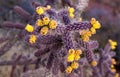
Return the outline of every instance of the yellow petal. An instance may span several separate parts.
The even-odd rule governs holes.
[[[97,66],[97,62],[96,61],[92,61],[91,64],[93,66]]]
[[[68,54],[74,54],[75,52],[75,50],[73,49],[69,49]]]
[[[73,62],[71,65],[71,66],[73,69],[77,69],[79,67],[79,63],[77,62]]]
[[[74,13],[75,9],[72,7],[68,7],[68,12],[70,13]]]
[[[44,26],[46,27],[44,27],[41,29],[40,34],[45,35],[47,34],[49,29],[47,28],[49,27]]]
[[[72,71],[72,67],[70,66],[68,66],[65,71],[66,71],[66,73],[70,74]]]
[[[97,20],[92,26],[94,27],[92,28],[98,29],[102,26],[100,24]]]
[[[74,18],[76,16],[72,13],[69,13],[70,18]]]
[[[39,26],[43,26],[43,21],[40,19],[39,18],[36,22],[36,25]]]
[[[48,25],[48,24],[50,21],[51,20],[47,17],[44,17],[43,19],[43,23],[44,25]]]
[[[25,28],[25,30],[27,30],[29,32],[33,32],[34,31],[34,27],[32,25],[28,24],[27,24]]]
[[[69,54],[67,57],[67,61],[70,62],[74,61],[74,59],[75,55],[73,54]]]
[[[44,9],[40,6],[36,8],[36,12],[39,16],[40,15],[44,13]]]
[[[90,23],[93,25],[96,21],[96,19],[95,18],[91,18]]]
[[[96,34],[96,32],[95,28],[91,27],[90,30],[92,34]]]
[[[74,60],[78,61],[80,59],[80,55],[75,55]]]
[[[49,28],[51,29],[55,29],[57,26],[57,22],[55,20],[51,20],[49,24]]]

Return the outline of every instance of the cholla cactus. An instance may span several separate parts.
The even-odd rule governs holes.
[[[53,8],[49,5],[45,6],[41,6],[39,5],[41,4],[37,3],[34,8],[35,13],[32,15],[27,12],[20,7],[15,5],[14,10],[28,20],[28,23],[24,25],[19,23],[13,23],[9,21],[5,21],[3,24],[4,28],[5,27],[20,29],[21,33],[16,37],[18,38],[22,38],[24,42],[31,46],[31,47],[35,47],[38,51],[34,52],[34,56],[38,59],[34,61],[30,60],[27,60],[28,63],[25,64],[31,64],[35,63],[36,64],[36,68],[39,68],[39,61],[40,57],[42,59],[44,55],[47,55],[46,60],[47,58],[47,63],[43,64],[47,69],[52,70],[53,75],[57,75],[60,71],[69,77],[86,77],[84,72],[85,68],[85,66],[89,66],[91,69],[92,73],[92,77],[118,77],[118,73],[116,73],[114,66],[116,63],[115,59],[112,59],[113,55],[113,51],[110,51],[110,47],[111,45],[113,50],[117,44],[117,43],[114,44],[114,48],[113,49],[113,44],[111,40],[108,42],[110,42],[105,49],[98,49],[99,45],[97,41],[91,40],[89,39],[92,35],[96,34],[96,30],[100,28],[101,26],[99,22],[94,18],[93,18],[89,21],[79,20],[77,16],[76,18],[76,13],[78,13],[78,12],[75,7],[70,6],[68,8],[60,9],[62,10],[57,10]],[[21,62],[19,57],[14,61],[18,61],[16,64],[24,64],[25,61]],[[99,50],[98,54],[94,53],[94,50]],[[28,74],[29,73],[24,73],[23,77],[28,77],[24,74]],[[79,0],[77,1],[81,1],[83,0]],[[12,64],[15,62],[11,63]]]

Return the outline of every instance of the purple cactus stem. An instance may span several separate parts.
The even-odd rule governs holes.
[[[93,76],[94,77],[101,77],[100,72],[99,74],[99,69],[96,67],[92,67],[93,71],[92,70]]]
[[[91,28],[91,26],[90,22],[86,21],[81,21],[83,22],[79,22],[71,24],[67,26],[66,25],[66,30],[69,31],[84,30]]]
[[[3,21],[3,26],[9,28],[13,28],[20,29],[24,29],[25,27],[26,26],[20,23],[14,23],[9,21],[5,21],[4,23]]]
[[[14,6],[14,11],[16,12],[26,19],[29,20],[31,19],[31,17],[30,13],[29,13],[20,7],[18,6]]]
[[[46,67],[47,69],[51,69],[53,64],[54,57],[55,56],[51,53],[48,59],[48,61]]]
[[[84,48],[85,49],[93,50],[98,48],[99,46],[98,42],[96,41],[92,41],[90,40],[89,42],[85,42],[80,39],[77,39],[77,41],[79,45],[80,46]]]
[[[63,38],[63,41],[65,45],[68,50],[71,49],[76,49],[77,47],[76,42],[75,42],[71,33],[72,32],[66,32]]]
[[[94,59],[95,61],[94,56],[94,55],[92,51],[90,50],[85,50],[85,54],[88,61],[90,64]]]
[[[44,48],[46,49],[40,49],[33,54],[37,57],[41,57],[41,55],[48,53],[50,51],[49,48]]]
[[[55,43],[59,41],[59,42],[63,40],[60,38],[60,36],[47,35],[42,35],[44,36],[38,36],[37,41],[38,42],[42,44],[50,44]]]
[[[53,65],[52,71],[54,75],[57,75],[59,71],[59,66],[60,68],[59,63],[60,63],[58,58],[56,57],[55,57]]]

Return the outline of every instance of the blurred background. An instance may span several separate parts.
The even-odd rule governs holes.
[[[92,38],[90,39],[97,40],[98,40],[100,44],[100,47],[104,47],[105,45],[108,41],[108,39],[112,39],[118,42],[118,46],[116,51],[120,51],[120,0],[90,0],[88,4],[88,7],[85,8],[81,15],[81,17],[85,20],[89,20],[93,17],[100,21],[102,26],[100,30],[98,30],[96,35],[92,36]],[[32,14],[33,14],[34,10],[30,9],[32,8],[30,4],[30,1],[34,1],[32,0],[0,0],[0,37],[2,37],[8,34],[12,34],[13,35],[18,31],[14,30],[7,29],[3,27],[2,26],[2,22],[5,21],[9,21],[25,23],[27,21],[22,20],[22,17],[21,17],[13,11],[13,7],[16,5],[19,5],[20,6],[27,11]],[[8,70],[9,72],[11,68],[5,67],[3,68],[5,69],[1,69],[2,68],[4,67],[0,67],[0,72],[0,77],[10,77],[5,75]],[[12,52],[8,53],[1,57],[0,56],[0,61],[4,59],[5,59],[6,55],[9,58],[13,52],[13,51],[16,52],[17,52],[17,48],[16,50],[15,47],[13,49],[15,50],[11,50]],[[58,7],[62,8],[63,6],[62,4],[58,4]],[[39,1],[44,4],[44,0],[36,0]],[[19,76],[19,73],[17,73],[16,77]],[[119,54],[120,54],[120,52],[116,52]],[[17,71],[21,71],[19,70],[21,69],[17,70]],[[51,0],[53,1],[55,0]],[[76,0],[72,0],[74,1]],[[21,49],[20,51],[22,51]]]

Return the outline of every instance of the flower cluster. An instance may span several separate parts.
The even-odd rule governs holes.
[[[70,18],[74,18],[74,14],[75,10],[73,7],[68,7],[68,11]]]
[[[79,67],[79,63],[77,62],[80,58],[80,56],[82,53],[82,52],[79,48],[78,50],[70,49],[69,49],[67,57],[67,61],[70,62],[71,65],[66,68],[66,73],[71,73],[73,69],[77,69]]]
[[[91,18],[90,22],[92,26],[91,27],[91,28],[86,30],[82,30],[79,32],[83,41],[88,42],[92,34],[96,34],[96,29],[99,29],[101,26],[98,20],[97,22],[95,18]]]

